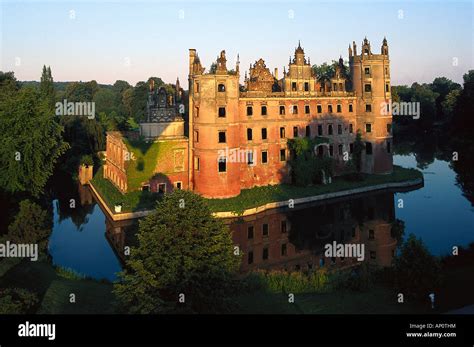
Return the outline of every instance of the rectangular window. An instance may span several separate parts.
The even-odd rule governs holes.
[[[199,107],[195,107],[195,112],[196,110],[195,115],[196,113],[196,118],[199,118]]]
[[[371,85],[369,84],[365,84],[364,88],[365,92],[371,92]]]
[[[330,124],[328,126],[328,135],[333,135],[333,126],[334,125]]]
[[[282,221],[281,222],[281,233],[286,233],[287,231],[287,222],[288,221],[284,220]]]
[[[254,227],[252,226],[248,226],[248,230],[247,235],[248,239],[253,239],[254,237]]]
[[[332,157],[333,157],[334,153],[333,152],[333,145],[329,145],[329,156]]]
[[[225,117],[226,115],[226,108],[224,107],[219,107],[218,114],[219,117]]]
[[[253,110],[252,106],[247,106],[247,116],[252,116],[253,114]]]
[[[366,125],[366,133],[371,133],[371,129],[372,131],[371,126],[371,125],[372,124],[368,123]]]
[[[262,164],[266,164],[268,161],[268,153],[267,151],[263,151],[261,152]]]
[[[305,105],[305,114],[309,114],[310,112],[310,106],[309,105]]]
[[[372,155],[372,143],[368,142],[366,142],[365,151],[366,149],[366,154],[368,155]]]
[[[349,147],[350,151],[350,155],[351,154],[353,153],[353,149],[354,147],[353,143],[350,143]]]
[[[322,125],[318,125],[318,136],[322,136],[323,134],[323,127]]]
[[[226,132],[224,131],[219,131],[218,134],[218,142],[221,143],[226,143]]]
[[[349,104],[349,112],[353,112],[353,105],[351,104]]]
[[[197,171],[199,171],[200,167],[200,161],[199,157],[195,157],[194,160],[194,169]]]
[[[264,106],[264,104],[261,108],[261,115],[263,116],[267,115],[267,106]]]
[[[322,113],[322,106],[321,105],[317,105],[317,113]]]
[[[390,134],[391,134],[392,126],[393,125],[389,123],[388,125],[387,123],[387,133]]]
[[[251,128],[248,128],[247,131],[247,139],[248,141],[252,141],[253,133]]]
[[[248,254],[248,264],[252,264],[253,262],[253,251],[249,251]]]
[[[284,149],[280,149],[280,161],[286,161],[286,150]]]
[[[365,67],[364,69],[365,75],[370,75],[370,68],[369,67]]]
[[[298,106],[297,105],[293,105],[292,111],[293,109],[293,114],[298,114]]]
[[[342,105],[338,104],[337,107],[337,113],[341,113],[342,111]]]
[[[264,237],[268,236],[269,232],[269,225],[266,223],[265,222],[262,226],[262,234]]]
[[[162,183],[158,184],[158,193],[162,194],[166,193],[166,183]]]
[[[287,254],[287,244],[285,243],[286,244],[282,244],[281,247],[281,254],[282,256],[286,256]]]
[[[365,112],[372,112],[371,104],[366,104],[365,110],[367,111]]]
[[[200,91],[200,86],[199,82],[196,82],[196,93],[199,93]]]
[[[390,91],[389,84],[386,84],[385,87],[385,92],[389,93],[388,92]]]
[[[344,145],[340,144],[338,146],[338,155],[341,156],[343,155],[343,146]]]
[[[285,138],[285,129],[284,127],[280,127],[280,138]]]
[[[309,84],[310,83],[306,82],[304,84],[304,89],[305,91],[309,91]]]
[[[181,190],[182,188],[182,182],[176,182],[175,185],[176,189]]]
[[[267,130],[266,128],[262,128],[261,130],[261,134],[262,140],[266,140],[267,138]]]
[[[297,89],[297,83],[296,82],[292,82],[292,91],[296,91]]]
[[[218,165],[218,172],[226,172],[226,159],[221,157],[219,160]]]
[[[279,114],[281,115],[285,115],[285,106],[281,105],[280,104],[279,110]]]
[[[373,240],[375,239],[374,234],[374,230],[370,229],[369,232],[368,239]]]
[[[267,260],[269,256],[269,252],[268,248],[263,248],[262,258],[263,260]]]
[[[199,141],[199,133],[198,131],[194,131],[194,139],[197,144]]]
[[[328,112],[330,113],[334,112],[333,111],[332,105],[328,105]]]
[[[342,133],[342,125],[340,124],[338,124],[338,134],[341,135]]]
[[[247,163],[248,165],[252,165],[254,164],[253,151],[249,151],[248,153],[247,151]]]
[[[391,153],[391,142],[389,141],[387,141],[387,153]]]
[[[298,137],[298,127],[294,126],[296,127],[293,127],[293,136],[294,138]]]
[[[311,135],[311,129],[309,125],[307,126],[306,127],[305,132],[305,136],[308,137],[312,136]]]
[[[349,133],[351,133],[352,135],[353,131],[353,124],[351,124],[353,123],[349,124]]]

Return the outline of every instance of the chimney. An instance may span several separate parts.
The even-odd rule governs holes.
[[[279,79],[278,74],[278,68],[275,68],[274,71],[274,75],[275,79],[279,80],[277,79]]]

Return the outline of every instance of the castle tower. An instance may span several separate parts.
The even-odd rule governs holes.
[[[390,75],[388,49],[387,42],[385,38],[382,47],[381,54],[375,54],[372,52],[370,42],[365,38],[362,44],[360,56],[357,53],[357,48],[354,42],[352,52],[349,57],[349,60],[353,89],[357,98],[356,106],[357,112],[357,129],[361,131],[362,137],[366,144],[366,149],[363,155],[363,172],[380,174],[391,173],[393,168],[392,153],[393,148],[391,127],[392,121],[392,116],[388,106],[391,102],[390,83]]]
[[[226,197],[235,196],[240,193],[240,162],[231,154],[239,151],[239,73],[230,73],[227,69],[225,51],[221,52],[217,60],[215,72],[205,73],[197,57],[195,50],[190,50],[189,96],[190,120],[190,130],[189,143],[190,147],[191,189],[206,197]]]
[[[315,76],[309,61],[306,60],[304,51],[299,42],[294,54],[293,61],[290,56],[288,73],[284,73],[284,80],[283,84],[286,97],[287,96],[295,96],[314,95],[315,91]]]

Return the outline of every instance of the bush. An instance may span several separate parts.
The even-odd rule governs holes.
[[[406,241],[402,245],[399,254],[395,257],[394,262],[395,281],[397,289],[406,296],[417,300],[426,299],[428,295],[438,287],[441,281],[440,274],[441,267],[438,259],[429,253],[421,239],[417,239],[413,234],[410,234]]]
[[[0,314],[23,314],[30,313],[31,309],[37,305],[39,301],[35,294],[25,289],[17,288],[7,288],[5,289],[0,289]]]

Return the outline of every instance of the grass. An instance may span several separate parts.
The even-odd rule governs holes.
[[[38,297],[41,303],[37,309],[36,313],[113,313],[113,301],[112,284],[88,279],[79,279],[79,277],[66,270],[56,268],[46,262],[32,262],[28,260],[23,260],[0,277],[0,288],[5,288],[12,287],[23,288],[35,293]],[[69,302],[70,294],[75,293],[76,299],[75,305]],[[68,278],[63,277],[67,273],[69,273]]]
[[[263,205],[268,203],[312,196],[357,188],[370,186],[387,183],[393,183],[400,182],[422,178],[423,176],[421,172],[415,169],[408,169],[397,166],[394,166],[393,173],[386,175],[364,175],[363,180],[355,181],[348,180],[343,177],[334,177],[332,184],[308,186],[305,187],[286,184],[258,187],[242,190],[241,194],[235,197],[223,199],[207,199],[210,208],[212,212],[230,211],[240,213],[247,209]],[[119,201],[123,202],[122,212],[128,212],[142,210],[153,209],[159,197],[159,194],[143,191],[136,191],[123,194],[109,181],[103,178],[102,168],[100,168],[91,182],[113,212],[114,204]]]
[[[155,206],[156,202],[159,198],[158,194],[147,191],[133,191],[123,195],[111,182],[103,177],[103,168],[101,167],[97,172],[91,182],[112,211],[114,211],[114,205],[120,201],[122,204],[122,212],[127,212],[151,209]]]
[[[208,199],[212,212],[229,211],[241,212],[247,209],[263,205],[268,203],[312,196],[374,185],[407,181],[424,177],[420,171],[413,169],[406,169],[395,165],[393,171],[390,175],[365,175],[363,180],[359,181],[351,181],[347,180],[342,177],[335,177],[332,183],[327,185],[317,185],[305,187],[285,184],[279,185],[258,187],[242,190],[241,194],[233,198],[221,199]]]

